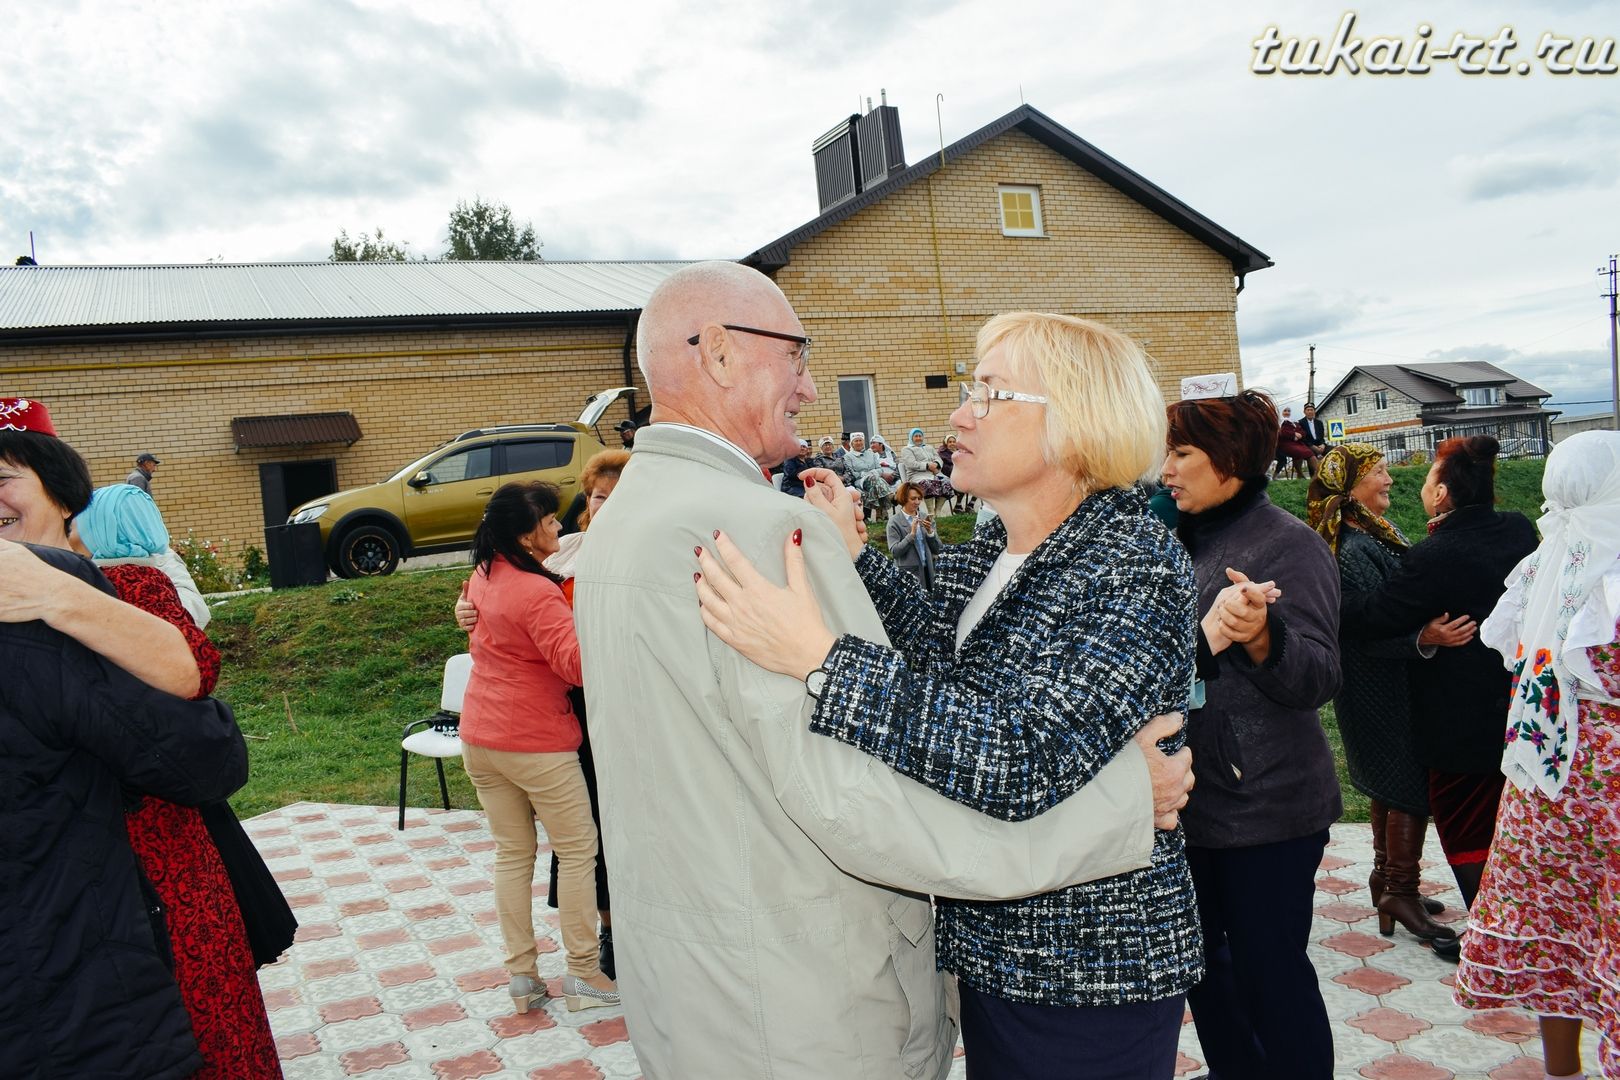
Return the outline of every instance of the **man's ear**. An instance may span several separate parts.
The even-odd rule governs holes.
[[[729,388],[734,384],[734,365],[728,364],[731,339],[723,327],[711,323],[700,332],[698,345],[700,370],[712,381],[718,385]]]

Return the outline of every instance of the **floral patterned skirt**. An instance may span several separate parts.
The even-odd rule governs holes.
[[[1475,1010],[1517,1007],[1542,1015],[1583,1018],[1601,1034],[1599,1076],[1620,1080],[1620,708],[1582,701],[1578,715],[1579,743],[1565,788],[1556,800],[1509,785],[1503,797],[1497,828],[1456,977],[1456,1001]]]

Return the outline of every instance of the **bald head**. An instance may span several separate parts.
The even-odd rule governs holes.
[[[652,422],[679,422],[701,427],[726,437],[764,463],[776,464],[796,453],[798,441],[794,423],[800,404],[815,401],[814,383],[808,373],[797,374],[792,342],[724,327],[747,327],[788,335],[802,335],[802,326],[783,292],[764,274],[736,263],[715,261],[691,265],[670,276],[652,293],[640,317],[637,335],[638,361],[653,400]]]
[[[655,401],[677,388],[695,368],[689,338],[708,323],[758,325],[771,312],[789,304],[776,284],[758,271],[734,262],[713,261],[694,264],[677,271],[656,288],[642,311],[637,330],[638,362]]]

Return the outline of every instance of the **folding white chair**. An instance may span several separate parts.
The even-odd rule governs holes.
[[[444,808],[450,809],[443,759],[461,756],[463,751],[459,733],[460,712],[473,664],[470,654],[462,653],[450,657],[445,664],[439,712],[430,717],[412,722],[405,726],[401,756],[398,830],[404,829],[407,771],[410,754],[414,753],[434,759]]]

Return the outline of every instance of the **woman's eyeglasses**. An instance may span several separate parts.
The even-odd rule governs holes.
[[[1023,402],[1046,405],[1049,400],[1047,396],[1033,395],[1006,390],[994,389],[982,381],[961,382],[963,399],[969,403],[974,417],[981,419],[988,415],[991,401],[995,400]]]

